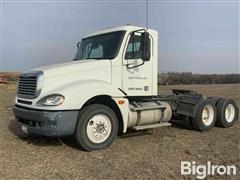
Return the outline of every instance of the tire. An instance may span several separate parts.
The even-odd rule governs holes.
[[[212,101],[208,99],[203,99],[205,100],[200,101],[196,108],[196,113],[194,118],[192,118],[192,124],[195,130],[202,131],[207,131],[211,129],[215,124],[216,120],[216,109],[215,105]]]
[[[79,115],[75,130],[75,140],[78,145],[83,149],[87,151],[91,151],[95,150],[102,149],[110,145],[116,137],[117,136],[118,128],[118,120],[116,114],[108,107],[104,105],[98,104],[92,104],[82,109],[79,113]]]
[[[220,99],[217,105],[217,117],[216,126],[226,128],[230,127],[234,124],[237,119],[238,115],[238,110],[235,102],[231,99]]]

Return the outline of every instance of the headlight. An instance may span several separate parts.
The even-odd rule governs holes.
[[[37,104],[39,106],[57,106],[61,105],[64,101],[64,96],[57,94],[52,94],[54,95],[50,95],[43,98],[38,101]]]

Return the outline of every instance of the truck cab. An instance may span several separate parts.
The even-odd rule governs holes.
[[[66,63],[39,67],[22,73],[19,77],[17,93],[15,103],[13,110],[16,118],[25,133],[49,136],[74,136],[77,143],[85,150],[94,150],[103,148],[111,144],[118,132],[126,133],[128,128],[140,129],[167,126],[170,126],[169,122],[176,110],[172,104],[176,99],[177,95],[166,97],[158,97],[157,87],[158,61],[158,34],[155,30],[129,25],[116,27],[101,30],[84,36],[77,45],[77,52],[73,60]],[[213,115],[210,120],[209,129],[216,122],[215,107],[216,103],[212,99],[209,114],[211,110]],[[177,109],[181,113],[176,115],[187,115],[190,117],[195,117],[194,110],[189,113],[186,109]],[[202,99],[202,96],[195,96],[199,98],[193,102],[195,108]],[[233,107],[234,114],[231,123],[235,120],[235,116],[237,111],[234,102]],[[185,93],[180,93],[181,97]]]

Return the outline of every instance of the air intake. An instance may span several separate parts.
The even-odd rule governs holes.
[[[38,82],[41,75],[42,77],[43,73],[41,72],[37,72],[35,73],[30,73],[22,74],[19,76],[18,89],[17,94],[18,92],[18,97],[22,98],[31,99],[35,98],[40,94],[40,90],[38,86]]]

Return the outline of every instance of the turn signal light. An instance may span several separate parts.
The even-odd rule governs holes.
[[[118,104],[120,105],[124,104],[125,101],[123,100],[118,100]]]

